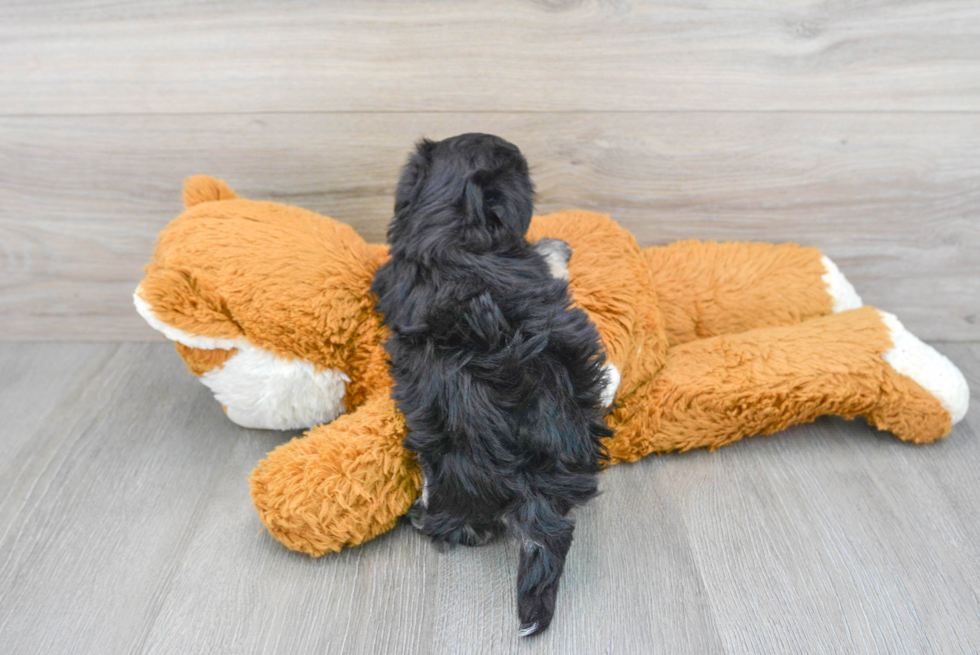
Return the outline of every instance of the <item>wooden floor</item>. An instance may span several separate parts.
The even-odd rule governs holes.
[[[0,0],[0,655],[83,653],[585,653],[973,653],[980,652],[980,88],[980,3],[975,0],[734,0],[724,3],[630,0],[359,0],[355,2]],[[132,308],[132,295],[159,232],[180,210],[181,179],[200,172],[224,178],[243,196],[301,205],[350,224],[371,242],[383,240],[398,171],[413,140],[470,131],[495,132],[519,144],[531,163],[541,213],[567,207],[607,212],[647,246],[682,239],[794,241],[820,248],[837,262],[867,303],[896,313],[913,333],[939,344],[966,372],[975,395],[972,411],[947,440],[929,447],[909,446],[856,422],[829,419],[720,450],[661,457],[612,469],[600,481],[604,494],[581,511],[553,628],[533,641],[518,641],[514,602],[516,552],[511,543],[441,554],[404,526],[360,548],[315,560],[287,551],[262,530],[248,495],[248,473],[265,454],[291,434],[239,429]]]
[[[601,478],[602,495],[578,513],[576,533],[552,629],[534,640],[518,640],[515,607],[516,550],[510,542],[441,554],[405,525],[361,547],[315,560],[287,550],[263,531],[248,498],[247,477],[259,458],[290,435],[235,427],[167,344],[4,344],[0,347],[0,444],[0,651],[15,655],[33,653],[507,653],[970,653],[980,648],[980,344],[939,344],[964,370],[974,392],[971,412],[946,440],[926,447],[904,444],[857,421],[823,420],[772,437],[754,438],[717,451],[658,457],[613,468]]]

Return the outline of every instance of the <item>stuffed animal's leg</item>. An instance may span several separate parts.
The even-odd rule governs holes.
[[[762,328],[738,334],[694,341],[669,349],[666,365],[654,379],[629,396],[622,397],[609,422],[618,432],[608,445],[614,460],[633,461],[652,452],[679,451],[702,447],[716,448],[747,436],[772,433],[823,415],[864,416],[874,425],[912,442],[930,442],[949,433],[951,425],[964,416],[969,395],[964,377],[949,360],[907,332],[894,317],[867,307],[817,318],[794,326]]]
[[[859,307],[863,304],[854,289],[832,261],[815,248],[801,247],[795,244],[729,243],[683,241],[660,247],[646,248],[643,253],[653,276],[670,344],[675,345],[697,339],[740,332],[755,328],[796,324],[815,317]]]
[[[262,521],[271,534],[289,548],[315,556],[362,543],[394,527],[399,517],[407,512],[418,495],[421,477],[413,454],[401,445],[405,435],[404,418],[397,411],[387,389],[383,389],[357,410],[278,447],[253,471],[250,482],[253,501]]]

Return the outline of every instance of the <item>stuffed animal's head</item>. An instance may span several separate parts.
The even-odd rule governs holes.
[[[190,368],[213,392],[232,420],[246,427],[285,429],[302,428],[329,421],[361,404],[369,394],[390,385],[382,347],[383,330],[368,292],[373,275],[386,256],[386,250],[369,245],[348,226],[297,207],[240,199],[222,182],[203,175],[187,180],[184,196],[187,209],[160,234],[158,245],[134,298],[138,310],[150,325],[177,343],[178,350]]]
[[[391,384],[383,344],[385,333],[369,290],[375,272],[387,257],[387,247],[367,244],[351,227],[297,207],[240,199],[223,182],[204,176],[188,179],[184,195],[187,209],[162,232],[154,256],[134,297],[137,309],[150,325],[175,342],[188,367],[212,390],[231,420],[246,427],[277,429],[306,428],[329,422],[361,405],[374,393],[388,393]],[[595,321],[610,359],[622,376],[618,395],[627,394],[652,378],[664,363],[667,344],[650,271],[633,237],[606,216],[589,212],[565,211],[533,218],[527,237],[532,242],[544,237],[566,240],[574,251],[567,268],[573,299]]]

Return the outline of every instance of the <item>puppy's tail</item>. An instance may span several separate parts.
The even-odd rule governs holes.
[[[574,521],[566,516],[567,508],[563,511],[552,501],[544,499],[534,499],[527,502],[510,517],[510,528],[520,540],[520,558],[518,578],[518,613],[520,621],[520,636],[524,637],[533,635],[546,629],[551,623],[555,607],[556,596],[566,557],[572,541],[574,526]]]

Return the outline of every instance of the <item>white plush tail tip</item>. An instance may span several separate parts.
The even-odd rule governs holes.
[[[894,315],[886,312],[879,312],[885,325],[889,329],[894,346],[882,355],[883,359],[898,372],[912,379],[935,397],[950,414],[952,424],[956,424],[964,418],[967,412],[970,396],[967,382],[961,371],[946,357],[908,331]]]

